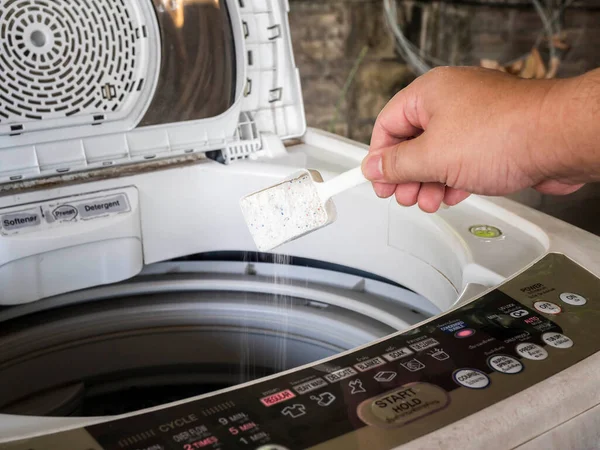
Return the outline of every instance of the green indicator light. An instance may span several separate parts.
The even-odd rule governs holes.
[[[480,238],[484,238],[488,239],[501,237],[502,233],[501,230],[495,227],[487,225],[476,225],[469,228],[469,231],[475,236]]]

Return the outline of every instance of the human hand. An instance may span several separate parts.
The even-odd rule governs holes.
[[[443,203],[452,207],[472,193],[486,195],[505,195],[530,187],[547,194],[568,194],[580,188],[586,180],[578,169],[584,160],[571,150],[572,145],[562,129],[569,121],[573,106],[573,81],[557,80],[526,80],[495,71],[477,68],[457,68],[446,67],[435,69],[420,77],[396,95],[381,112],[375,123],[368,155],[363,162],[363,172],[373,185],[378,196],[385,198],[395,195],[397,202],[406,206],[417,204],[425,212],[435,212]]]

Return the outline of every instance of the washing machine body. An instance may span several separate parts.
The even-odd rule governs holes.
[[[513,448],[593,447],[598,437],[599,369],[597,318],[600,307],[600,238],[509,200],[475,197],[431,216],[375,197],[369,185],[360,186],[336,197],[338,220],[330,226],[280,247],[275,255],[257,255],[239,208],[239,198],[303,168],[317,168],[326,179],[359,164],[367,151],[363,145],[318,130],[306,129],[299,80],[291,49],[285,1],[151,2],[74,2],[59,10],[50,2],[7,2],[0,14],[6,36],[2,50],[6,81],[0,109],[0,324],[0,393],[0,449],[147,449],[258,448],[264,449]],[[210,392],[131,411],[54,417],[37,414],[45,403],[60,412],[80,393],[82,378],[178,363],[192,365],[209,360],[226,387],[213,383]],[[226,379],[230,365],[245,355],[225,345],[233,329],[253,329],[251,346],[271,369],[246,379]],[[35,379],[41,394],[36,405],[28,401],[27,381]],[[287,362],[279,364],[271,353],[278,345]]]

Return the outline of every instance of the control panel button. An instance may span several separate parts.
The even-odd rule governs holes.
[[[357,411],[359,418],[368,425],[386,428],[400,427],[444,408],[448,405],[450,401],[448,393],[440,387],[427,383],[411,383],[363,402],[358,406]]]
[[[588,300],[584,297],[578,294],[565,292],[560,294],[560,300],[570,305],[575,306],[581,306],[586,304]]]
[[[523,369],[523,364],[518,360],[510,356],[504,355],[493,355],[488,360],[488,365],[494,370],[501,373],[508,374],[515,374],[520,373]]]
[[[357,375],[356,371],[350,367],[347,367],[342,369],[338,370],[324,376],[324,377],[328,382],[332,383],[340,381],[353,376]]]
[[[411,345],[410,344],[410,348],[415,351],[423,351],[428,349],[439,345],[439,342],[433,338],[428,338],[424,340]]]
[[[464,369],[460,369],[454,372],[453,377],[456,382],[461,385],[468,388],[473,389],[482,389],[486,387],[491,383],[487,375],[480,371],[475,369],[470,369],[466,368]]]
[[[328,385],[326,381],[321,378],[315,378],[300,384],[294,386],[294,390],[301,395],[306,394],[319,389]]]
[[[509,313],[509,315],[513,318],[521,318],[526,316],[530,314],[529,313],[527,310],[523,309],[519,309]]]
[[[554,315],[558,314],[562,312],[562,310],[560,306],[554,303],[546,301],[536,301],[533,306],[536,310],[542,313]]]
[[[516,352],[523,357],[527,359],[534,360],[543,360],[547,358],[548,354],[546,350],[542,347],[538,345],[531,343],[521,343],[516,346]]]
[[[284,390],[270,395],[262,398],[261,397],[260,401],[264,406],[269,407],[296,397],[296,396],[292,391],[288,390]]]
[[[413,354],[414,352],[408,348],[407,347],[403,347],[392,351],[383,355],[384,358],[389,361],[392,362],[396,360],[400,359]]]
[[[563,349],[571,348],[573,345],[573,341],[568,337],[562,334],[555,332],[547,332],[542,335],[542,340],[547,344],[553,347]]]
[[[365,372],[373,369],[377,367],[381,366],[385,364],[385,362],[382,358],[378,357],[376,357],[365,361],[363,361],[354,365],[354,368],[361,372]]]
[[[457,338],[466,338],[472,336],[474,333],[475,335],[475,330],[468,328],[464,328],[466,329],[462,329],[456,332],[454,335]]]

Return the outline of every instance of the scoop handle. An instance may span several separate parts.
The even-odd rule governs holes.
[[[363,174],[360,166],[345,172],[330,180],[322,183],[317,183],[320,198],[325,201],[335,195],[368,181]]]

